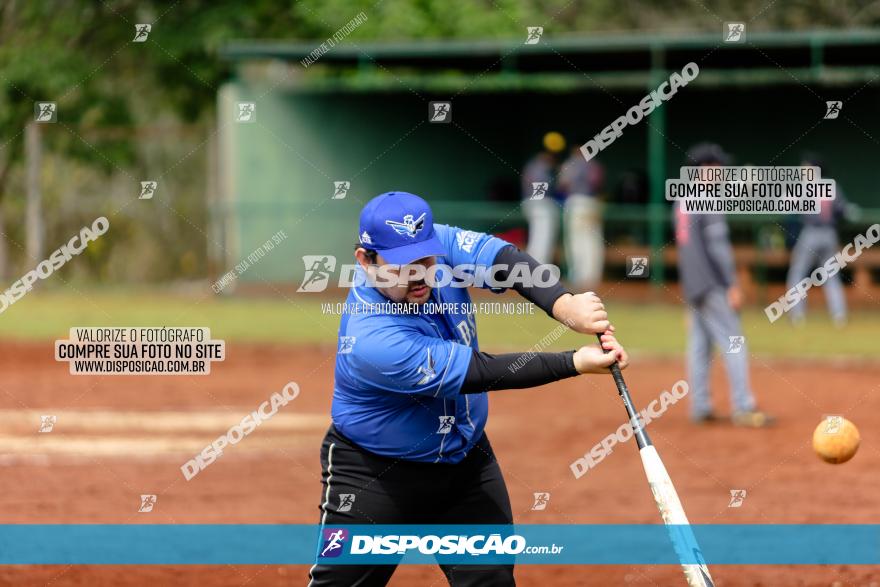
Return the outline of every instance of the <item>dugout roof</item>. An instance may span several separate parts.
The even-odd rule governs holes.
[[[524,39],[452,41],[430,40],[358,43],[345,40],[320,57],[316,66],[331,66],[339,72],[355,71],[359,76],[320,77],[311,85],[358,90],[376,90],[357,77],[370,76],[386,78],[392,70],[409,84],[418,83],[436,85],[439,77],[454,85],[458,76],[465,76],[471,89],[550,88],[601,84],[610,87],[644,87],[653,68],[678,69],[693,60],[712,70],[703,72],[697,82],[702,85],[783,84],[808,83],[849,83],[876,79],[880,73],[877,58],[880,53],[880,30],[822,30],[775,32],[752,32],[747,29],[743,43],[724,43],[720,25],[717,32],[705,33],[682,32],[657,35],[628,33],[611,35],[587,33],[563,36],[547,35],[537,45],[524,45]],[[220,52],[223,57],[238,64],[254,60],[276,60],[299,62],[319,46],[320,42],[239,41],[231,43]]]

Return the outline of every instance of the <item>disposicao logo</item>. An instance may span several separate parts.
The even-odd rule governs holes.
[[[348,537],[348,532],[343,529],[324,528],[323,531],[323,542],[319,556],[325,558],[337,557],[341,555],[344,549],[344,544]]]

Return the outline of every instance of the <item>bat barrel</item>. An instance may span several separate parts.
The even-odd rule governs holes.
[[[670,537],[680,560],[689,587],[714,587],[714,583],[710,575],[686,515],[667,471],[643,427],[643,423],[635,409],[627,386],[619,366],[616,362],[610,366],[610,370],[628,415],[638,447],[648,481],[664,522],[670,532]],[[691,552],[697,556],[698,565],[689,562]],[[601,344],[601,335],[596,335],[599,339]]]

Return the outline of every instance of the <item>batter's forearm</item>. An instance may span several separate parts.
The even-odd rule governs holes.
[[[573,359],[574,351],[569,351],[554,353],[512,353],[495,355],[474,351],[460,393],[480,393],[493,390],[529,388],[542,385],[578,375]]]
[[[558,298],[569,293],[558,281],[552,285],[546,286],[530,284],[526,285],[519,283],[513,285],[514,290],[546,312],[549,316],[553,317],[553,307]],[[510,245],[499,252],[494,261],[495,265],[505,265],[511,269],[518,264],[526,264],[529,268],[529,275],[535,275],[540,263],[532,257],[514,246]],[[510,270],[497,273],[501,279],[507,279]]]

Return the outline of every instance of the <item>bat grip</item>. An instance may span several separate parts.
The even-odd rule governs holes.
[[[614,380],[619,390],[622,388],[626,389],[626,385],[623,379],[622,373],[616,360],[609,368],[612,374]],[[602,346],[602,338],[601,340],[602,333],[596,335],[600,345],[600,347],[605,354],[609,353],[610,351]]]
[[[617,361],[615,361],[609,368],[618,390],[620,396],[623,402],[639,449],[652,445],[651,441],[643,427],[642,421],[639,417],[633,405],[630,394]],[[596,334],[600,347],[604,353],[611,352],[602,346],[601,334]]]

